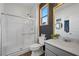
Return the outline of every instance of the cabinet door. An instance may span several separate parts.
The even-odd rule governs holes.
[[[56,56],[56,55],[47,49],[45,49],[45,55],[48,56]]]

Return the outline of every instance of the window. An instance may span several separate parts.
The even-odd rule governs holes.
[[[41,22],[41,25],[48,25],[48,7],[46,6],[42,8],[41,11],[41,20],[40,18]]]

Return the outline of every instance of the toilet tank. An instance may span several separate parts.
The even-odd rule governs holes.
[[[44,45],[44,42],[45,36],[40,36],[39,39],[39,44]]]

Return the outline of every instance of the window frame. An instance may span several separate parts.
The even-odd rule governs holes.
[[[43,26],[42,21],[43,18],[45,17],[49,18],[47,17],[50,15],[48,14],[44,16],[42,16],[42,9],[46,7],[48,8],[48,13],[49,13],[49,9],[48,4],[46,4],[41,8],[40,9],[40,26]],[[44,25],[48,25],[48,20],[47,18],[47,24]]]

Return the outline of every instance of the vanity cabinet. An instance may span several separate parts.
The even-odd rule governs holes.
[[[46,43],[45,44],[45,55],[48,56],[73,56],[75,55],[70,53],[66,51],[65,51],[62,49],[60,49],[50,44]]]

